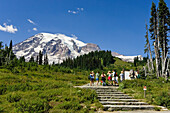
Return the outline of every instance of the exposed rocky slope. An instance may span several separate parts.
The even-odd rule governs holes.
[[[38,34],[33,36],[29,38],[24,41],[13,46],[13,51],[17,57],[19,57],[24,56],[27,62],[33,55],[34,59],[38,55],[40,50],[45,54],[47,53],[49,61],[49,63],[56,62],[54,63],[59,63],[63,61],[65,59],[69,57],[74,58],[80,55],[82,55],[88,53],[92,51],[100,50],[99,46],[95,44],[89,43],[83,43],[83,42],[78,40],[74,37],[70,37],[63,34],[58,34],[44,33],[40,33]]]

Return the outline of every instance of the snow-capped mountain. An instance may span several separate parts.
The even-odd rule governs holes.
[[[82,55],[88,53],[92,51],[100,50],[99,46],[95,44],[89,43],[85,43],[81,41],[77,40],[76,36],[70,37],[63,34],[59,34],[43,33],[39,33],[29,38],[24,41],[13,46],[13,51],[15,55],[19,58],[19,57],[24,56],[27,61],[33,56],[35,59],[37,55],[38,55],[40,50],[42,51],[43,55],[47,54],[48,55],[49,63],[55,62],[56,63],[60,63],[65,59],[69,57],[74,58],[80,55]]]
[[[142,55],[131,56],[127,56],[121,55],[117,53],[113,52],[112,55],[112,56],[117,57],[126,62],[132,62],[133,63],[135,58],[139,57],[138,58],[139,62],[140,61],[144,60],[143,59]]]

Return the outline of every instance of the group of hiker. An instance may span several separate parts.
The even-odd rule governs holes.
[[[103,71],[100,76],[100,73],[98,72],[95,74],[92,70],[92,73],[91,71],[89,76],[90,82],[90,86],[94,85],[94,80],[96,80],[96,85],[99,85],[99,78],[101,78],[101,82],[104,87],[106,84],[106,79],[108,79],[108,85],[113,85],[118,86],[119,82],[118,80],[120,76],[120,81],[121,83],[124,79],[125,81],[125,73],[123,69],[120,74],[119,76],[115,70],[111,70],[113,71],[108,71],[107,76],[106,75]],[[139,77],[138,70],[136,73],[134,70],[130,70],[129,76],[131,79],[132,80]]]

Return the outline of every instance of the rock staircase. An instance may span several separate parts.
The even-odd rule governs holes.
[[[154,110],[154,106],[150,105],[149,105],[141,100],[135,99],[133,99],[133,97],[128,95],[121,92],[116,89],[119,87],[109,86],[84,86],[80,88],[89,88],[95,90],[98,95],[98,98],[100,102],[103,106],[105,111],[107,110],[110,111],[116,111],[123,110],[121,111],[142,110]]]
[[[98,93],[98,98],[101,104],[103,105],[104,109],[104,110],[115,111],[121,110],[125,111],[130,110],[154,110],[154,106],[150,105],[146,104],[148,103],[142,102],[140,101],[142,100],[133,99],[133,97],[123,93],[117,90],[117,87],[116,87],[110,86],[112,87],[100,88],[94,88],[94,90],[96,90],[97,95]]]

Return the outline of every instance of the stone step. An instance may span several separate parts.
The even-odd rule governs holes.
[[[117,90],[94,90],[97,92],[110,92],[108,93],[116,92],[120,92]]]
[[[105,101],[101,101],[99,102],[103,105],[149,105],[147,103],[143,102],[113,102]]]
[[[95,86],[90,88],[94,89],[118,89],[118,87],[97,87],[96,88]]]
[[[129,110],[154,110],[154,106],[150,105],[103,105],[105,111],[106,110],[113,111],[124,110],[122,111]]]
[[[114,102],[112,101],[117,102],[140,102],[142,100],[132,99],[99,99],[99,101]]]
[[[128,96],[98,96],[98,99],[132,99],[132,97]]]
[[[95,92],[98,94],[125,94],[122,92]]]
[[[115,96],[130,96],[126,94],[98,94],[98,96],[112,96],[110,97]]]

